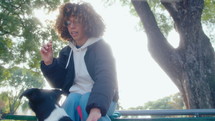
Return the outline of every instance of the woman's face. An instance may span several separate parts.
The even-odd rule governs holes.
[[[82,42],[87,42],[85,41],[89,38],[85,35],[83,24],[82,24],[78,21],[76,17],[72,16],[71,16],[67,22],[67,27],[70,34],[75,41],[77,43],[81,43],[85,44]]]

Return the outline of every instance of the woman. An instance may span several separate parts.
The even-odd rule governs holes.
[[[56,88],[60,88],[67,94],[67,98],[62,106],[71,118],[72,120],[76,121],[80,120],[87,121],[106,121],[104,120],[110,121],[109,117],[106,115],[110,115],[114,112],[118,98],[118,90],[116,76],[116,72],[114,60],[112,53],[109,46],[102,40],[101,36],[103,35],[105,27],[101,17],[99,16],[89,4],[85,3],[66,3],[60,7],[60,12],[56,21],[55,28],[58,35],[64,40],[68,41],[69,45],[63,48],[60,52],[58,58],[54,58],[52,48],[52,42],[43,45],[40,52],[42,57],[41,65],[41,69],[44,75],[48,81],[52,86]]]

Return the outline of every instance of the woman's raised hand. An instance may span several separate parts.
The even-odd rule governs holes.
[[[48,43],[43,45],[41,48],[40,52],[43,62],[44,60],[45,65],[49,65],[52,64],[53,60],[53,54],[52,45],[52,41],[48,42]]]

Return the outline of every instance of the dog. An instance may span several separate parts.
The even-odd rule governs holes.
[[[60,99],[60,98],[63,93],[61,90],[57,89],[50,90],[44,89],[33,88],[25,90],[20,96],[20,100],[23,96],[26,97],[29,101],[29,106],[34,112],[35,113],[38,120],[39,121],[72,121],[72,120],[67,114],[64,109],[60,107],[58,103]]]

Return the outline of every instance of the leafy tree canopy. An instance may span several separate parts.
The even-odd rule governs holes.
[[[42,87],[42,86],[44,82],[41,80],[43,80],[39,73],[32,71],[28,69],[16,67],[14,67],[4,71],[2,75],[4,78],[5,79],[0,82],[1,90],[0,98],[2,99],[0,103],[1,104],[2,104],[1,112],[8,113],[15,113],[16,110],[20,104],[21,99],[20,101],[19,99],[20,93],[21,93],[28,88],[37,87],[37,88]]]
[[[1,0],[0,3],[0,86],[1,90],[0,98],[5,100],[0,102],[1,111],[9,113],[14,113],[17,108],[20,104],[20,100],[18,100],[19,93],[28,88],[35,87],[43,87],[43,78],[40,72],[39,67],[40,58],[39,51],[40,47],[43,43],[49,39],[53,41],[59,40],[52,27],[54,22],[50,21],[47,21],[46,25],[43,25],[38,18],[35,17],[34,13],[36,9],[41,9],[48,13],[54,11],[58,6],[64,2],[68,2],[70,0],[8,0]]]
[[[38,19],[34,15],[34,10],[37,9],[43,9],[48,11],[46,12],[50,12],[54,10],[58,7],[60,3],[68,1],[69,0],[52,0],[54,1],[46,0],[38,0],[34,1],[28,0],[1,0],[0,3],[0,59],[0,65],[8,65],[6,64],[12,65],[21,63],[25,63],[30,66],[28,67],[34,68],[39,66],[37,61],[38,61],[40,56],[39,55],[38,49],[43,41],[46,40],[51,37],[53,41],[57,39],[57,37],[54,33],[54,29],[50,28],[52,23],[45,23],[49,25],[45,28]]]
[[[165,36],[167,36],[170,31],[174,28],[174,24],[172,19],[169,14],[166,10],[162,5],[160,1],[161,0],[147,0],[149,4],[151,9],[154,13],[154,15],[157,21],[159,27]],[[202,24],[204,25],[204,29],[211,40],[213,43],[215,40],[215,32],[213,29],[215,26],[215,5],[215,1],[213,0],[204,0],[205,7],[204,8],[202,16]],[[130,10],[130,13],[134,15],[135,16],[137,16],[137,14],[134,8],[129,0],[120,0],[122,6],[129,6]],[[111,5],[115,3],[117,1],[115,0],[104,0],[104,3],[107,5]],[[143,29],[142,23],[140,21],[137,25],[137,28],[141,30]]]

